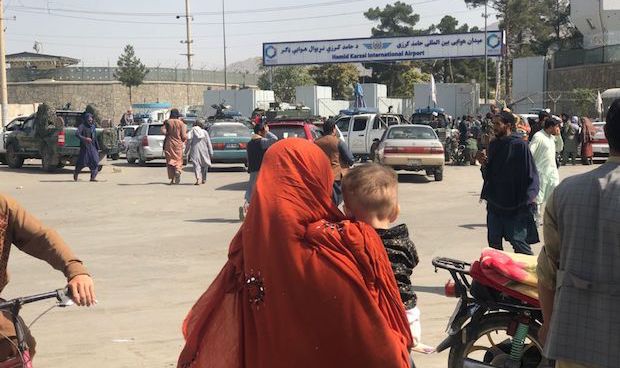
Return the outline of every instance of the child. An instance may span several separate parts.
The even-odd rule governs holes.
[[[420,343],[421,334],[420,311],[416,306],[417,300],[410,278],[414,267],[418,264],[419,260],[415,245],[409,238],[407,226],[403,224],[390,228],[390,224],[396,221],[400,211],[400,207],[398,203],[398,184],[397,175],[392,169],[376,164],[368,164],[352,168],[342,180],[342,189],[344,200],[345,213],[350,217],[358,221],[364,222],[374,227],[382,240],[391,264],[410,325],[413,338],[414,347]]]

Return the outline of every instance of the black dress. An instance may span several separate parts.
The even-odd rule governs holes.
[[[411,279],[413,268],[419,263],[419,259],[415,245],[409,237],[408,229],[406,224],[402,224],[386,230],[382,229],[376,230],[381,238],[384,245],[394,273],[399,291],[406,310],[410,310],[416,306],[417,298],[412,286]]]

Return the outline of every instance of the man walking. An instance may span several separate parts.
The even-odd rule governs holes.
[[[330,160],[331,165],[334,176],[333,191],[332,198],[337,207],[343,200],[342,196],[341,181],[346,172],[354,163],[354,157],[345,143],[338,138],[335,121],[330,119],[325,122],[323,126],[323,136],[315,141],[315,142],[325,153]]]
[[[575,165],[577,152],[579,128],[579,120],[577,116],[573,116],[570,120],[567,118],[562,129],[562,135],[564,143],[564,148],[562,154],[562,165],[566,165],[570,157],[573,166]]]
[[[90,182],[96,182],[99,166],[99,145],[96,133],[96,126],[92,114],[86,113],[81,124],[76,131],[76,135],[80,141],[80,149],[78,158],[75,167],[73,175],[74,182],[78,180],[78,176],[82,169],[86,167],[90,169]]]
[[[253,127],[254,132],[247,146],[247,153],[248,171],[250,176],[245,193],[245,202],[243,206],[239,208],[239,215],[240,221],[244,219],[248,209],[251,197],[262,162],[265,153],[268,148],[278,140],[277,136],[269,131],[268,125],[264,124],[258,124]]]
[[[534,135],[530,144],[530,148],[539,176],[540,189],[537,196],[536,200],[538,211],[542,211],[542,207],[549,197],[552,192],[559,183],[559,172],[556,163],[556,140],[560,133],[559,121],[552,119],[546,119],[544,129],[539,131]],[[540,220],[538,212],[537,214],[537,220]]]
[[[620,367],[620,315],[617,311],[620,300],[620,221],[620,98],[612,103],[606,118],[605,133],[609,143],[610,155],[607,163],[587,173],[567,178],[557,187],[547,203],[544,218],[544,232],[545,244],[538,258],[537,268],[539,295],[545,323],[538,334],[545,346],[545,356],[556,360],[558,368],[611,368]]]
[[[513,114],[507,111],[503,111],[494,118],[493,125],[494,133],[496,138],[489,144],[488,153],[481,151],[477,157],[482,166],[481,170],[484,182],[480,198],[487,202],[487,218],[488,240],[489,246],[502,250],[502,239],[508,240],[516,253],[532,254],[530,245],[539,241],[537,232],[533,219],[532,212],[539,189],[539,177],[528,144],[519,135],[515,134],[515,118]]]

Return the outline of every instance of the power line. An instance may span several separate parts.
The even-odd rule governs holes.
[[[126,12],[104,11],[100,11],[80,9],[54,8],[27,6],[12,6],[11,9],[22,9],[26,10],[50,12],[52,11],[59,12],[85,14],[103,15],[126,16],[157,17],[164,17],[175,16],[179,13],[155,12]],[[314,3],[286,6],[237,10],[226,11],[227,14],[251,14],[265,12],[274,12],[331,6],[370,1],[371,0],[339,0],[320,3]],[[193,15],[219,16],[222,12],[193,12]],[[420,3],[439,1],[437,0],[428,0]]]

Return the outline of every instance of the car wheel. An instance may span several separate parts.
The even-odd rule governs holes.
[[[118,160],[120,158],[120,154],[118,153],[114,154],[112,154],[111,157],[112,160]]]
[[[442,181],[443,179],[443,168],[437,168],[434,173],[434,177],[435,181]]]
[[[14,145],[9,145],[7,148],[6,158],[8,166],[15,169],[23,167],[24,159],[18,156],[16,151]]]
[[[42,167],[45,172],[52,173],[56,171],[58,167],[58,163],[54,163],[53,161],[53,157],[54,155],[52,151],[49,147],[43,147],[42,150]]]

